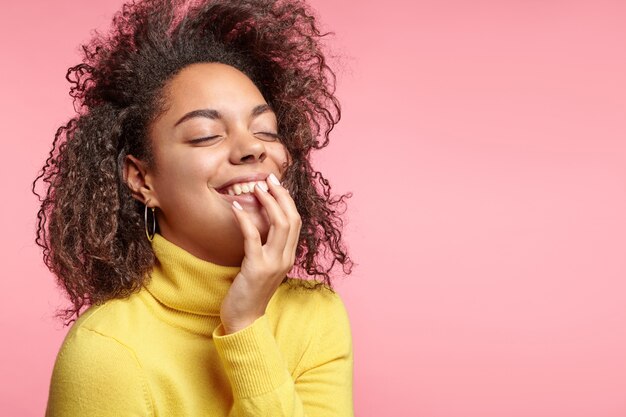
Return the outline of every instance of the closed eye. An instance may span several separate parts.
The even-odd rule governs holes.
[[[221,137],[218,135],[214,135],[216,136],[212,136],[200,138],[195,139],[188,141],[191,143],[198,143],[215,139]]]
[[[266,132],[258,132],[257,134],[270,136],[272,138],[276,140],[281,140],[280,135],[276,134],[278,133]]]
[[[194,144],[212,140],[221,137],[220,135],[213,135],[215,136],[211,136],[194,139],[193,139],[188,142]],[[274,140],[279,140],[282,138],[277,133],[267,132],[258,132],[255,134],[259,135],[263,135],[271,137]]]

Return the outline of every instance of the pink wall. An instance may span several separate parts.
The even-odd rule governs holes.
[[[346,234],[357,266],[352,277],[338,284],[352,318],[355,356],[354,396],[357,416],[492,417],[626,417],[626,2],[618,0],[558,1],[388,1],[384,2],[312,0],[327,28],[337,32],[332,44],[343,55],[338,90],[345,116],[334,133],[335,142],[317,159],[339,192],[354,191]],[[0,415],[42,416],[54,357],[66,331],[51,316],[60,299],[33,240],[37,204],[28,187],[46,155],[55,130],[72,112],[64,74],[77,59],[77,45],[88,38],[90,29],[105,26],[121,1],[40,1],[3,3],[0,28],[3,153],[0,168],[1,189],[5,195],[0,222],[3,268],[0,284],[1,363]]]

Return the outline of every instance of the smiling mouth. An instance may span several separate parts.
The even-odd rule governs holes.
[[[254,188],[257,184],[266,191],[268,190],[268,184],[264,181],[248,181],[246,182],[236,183],[224,188],[217,190],[218,193],[233,196],[238,196],[244,194],[254,194]]]

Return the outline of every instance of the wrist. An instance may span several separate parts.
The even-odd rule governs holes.
[[[224,335],[235,333],[244,329],[248,327],[256,321],[260,316],[255,317],[245,320],[239,321],[235,323],[226,323],[222,321],[222,326],[224,330]]]

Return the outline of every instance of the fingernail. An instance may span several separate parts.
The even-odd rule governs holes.
[[[280,185],[280,183],[276,176],[272,173],[269,176],[270,181],[276,185]]]
[[[266,183],[264,182],[257,182],[256,186],[261,190],[265,192],[269,191],[268,190],[268,187]]]
[[[243,208],[240,204],[239,202],[235,201],[233,201],[233,205],[236,209],[241,210],[243,210]]]

